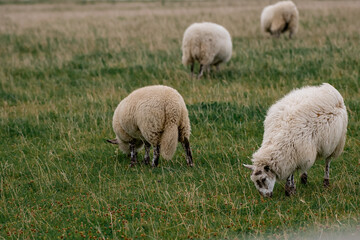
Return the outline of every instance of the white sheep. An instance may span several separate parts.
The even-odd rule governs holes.
[[[252,156],[253,165],[243,165],[252,170],[251,180],[254,182],[256,187],[264,197],[271,197],[276,179],[280,180],[287,179],[285,189],[285,193],[289,196],[295,193],[296,190],[293,177],[294,172],[298,169],[302,172],[301,181],[305,185],[307,181],[307,171],[314,163],[316,159],[322,157],[326,159],[325,165],[324,187],[329,187],[329,171],[330,161],[334,158],[338,157],[342,152],[344,147],[346,135],[348,118],[346,108],[342,97],[338,91],[331,85],[325,83],[320,86],[308,86],[291,92],[277,102],[268,110],[266,118],[264,122],[264,133],[262,145]]]
[[[232,52],[232,44],[231,37],[229,33],[223,26],[213,23],[207,22],[201,23],[194,23],[188,27],[184,33],[182,44],[182,63],[186,66],[191,64],[191,76],[193,76],[195,61],[198,61],[200,64],[200,68],[198,78],[202,76],[204,70],[210,70],[211,66],[216,66],[216,69],[219,70],[219,64],[224,63],[230,60]]]
[[[264,8],[261,14],[261,27],[264,32],[268,32],[272,35],[279,37],[281,33],[284,33],[285,31],[289,31],[289,39],[296,33],[298,28],[299,14],[295,4],[291,1],[281,1],[274,4],[268,6]]]
[[[159,85],[154,85],[141,88],[134,91],[119,103],[114,113],[113,120],[113,129],[116,135],[116,139],[106,141],[119,145],[120,150],[127,154],[131,153],[131,166],[135,165],[137,161],[137,151],[145,144],[145,155],[144,160],[145,164],[149,164],[149,153],[151,145],[154,147],[152,166],[158,166],[159,155],[168,160],[172,158],[176,150],[178,139],[182,144],[186,153],[186,157],[188,165],[193,166],[192,156],[189,142],[190,132],[190,122],[187,109],[184,101],[181,95],[174,89],[170,87]]]

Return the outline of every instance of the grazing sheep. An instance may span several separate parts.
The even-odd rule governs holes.
[[[287,179],[285,190],[286,195],[294,194],[296,190],[293,175],[298,168],[301,172],[301,182],[306,185],[307,179],[307,171],[314,163],[316,159],[321,157],[325,158],[325,173],[323,185],[329,187],[329,171],[330,161],[334,158],[338,157],[342,152],[344,147],[346,135],[348,118],[346,108],[342,97],[336,89],[327,83],[325,83],[320,86],[312,87],[308,86],[291,92],[276,103],[269,109],[264,124],[264,133],[262,145],[252,156],[253,165],[243,165],[252,170],[251,180],[254,182],[256,187],[264,197],[271,197],[276,179],[280,180]]]
[[[183,37],[182,48],[182,63],[186,66],[191,64],[191,76],[193,76],[195,61],[198,61],[200,64],[200,68],[198,78],[200,78],[203,74],[204,69],[209,71],[212,66],[216,66],[217,72],[219,69],[219,64],[229,61],[231,57],[232,51],[232,44],[231,37],[228,31],[223,27],[217,24],[208,22],[201,23],[195,23],[189,26],[186,30]]]
[[[191,167],[193,165],[192,156],[189,142],[190,132],[190,123],[186,106],[182,97],[176,90],[170,87],[159,85],[142,87],[134,91],[119,103],[114,113],[113,120],[113,129],[116,135],[116,139],[106,141],[114,144],[118,144],[120,149],[125,153],[131,155],[131,166],[135,165],[137,161],[137,151],[145,144],[145,156],[144,160],[145,164],[149,164],[149,153],[151,145],[154,147],[152,166],[158,166],[159,155],[168,160],[172,158],[175,152],[179,140],[185,149],[187,162]]]
[[[279,37],[281,33],[284,33],[285,31],[289,31],[289,39],[296,33],[298,28],[299,14],[295,4],[291,1],[280,1],[273,5],[270,5],[264,8],[261,15],[261,27],[264,32],[268,32],[272,35]]]

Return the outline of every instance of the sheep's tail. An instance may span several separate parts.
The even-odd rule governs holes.
[[[161,138],[160,143],[160,153],[163,158],[167,160],[170,160],[173,156],[176,150],[177,145],[178,141],[178,127],[176,124],[172,124],[168,126],[166,126]]]

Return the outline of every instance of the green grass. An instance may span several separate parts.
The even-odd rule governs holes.
[[[0,239],[25,239],[140,238],[151,239],[218,238],[295,239],[359,235],[360,229],[360,154],[358,150],[360,145],[360,59],[359,33],[357,23],[360,6],[355,1],[341,4],[320,2],[313,6],[313,2],[298,3],[301,16],[299,32],[292,41],[283,36],[277,40],[259,33],[259,15],[265,2],[246,1],[221,3],[216,1],[201,3],[132,3],[79,5],[69,4],[0,5]],[[331,187],[327,191],[322,188],[324,161],[319,161],[310,169],[308,186],[302,186],[296,174],[297,194],[290,198],[284,195],[284,182],[277,182],[272,199],[262,199],[250,179],[250,174],[241,164],[250,162],[252,153],[261,145],[265,112],[274,102],[292,89],[307,85],[316,85],[326,81],[336,87],[343,96],[348,109],[349,117],[347,140],[344,153],[332,162],[330,175]],[[111,125],[113,112],[120,100],[137,88],[153,84],[164,84],[176,88],[182,95],[188,107],[192,130],[191,143],[195,164],[194,168],[187,168],[183,149],[179,146],[174,158],[170,161],[160,160],[159,167],[154,169],[143,165],[129,168],[130,159],[104,140],[114,137]],[[228,28],[233,38],[233,55],[231,61],[222,67],[220,72],[209,75],[199,80],[189,78],[189,70],[181,65],[181,40],[184,29],[192,22],[204,20],[218,22]]]

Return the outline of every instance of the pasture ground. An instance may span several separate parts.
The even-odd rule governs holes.
[[[259,31],[260,10],[271,1],[242,1],[175,2],[121,3],[72,3],[0,4],[0,239],[80,239],[84,238],[125,239],[182,239],[187,238],[272,239],[334,238],[338,236],[359,237],[360,227],[360,76],[360,57],[359,1],[296,1],[300,14],[300,25],[298,33],[292,41],[285,36],[275,40]],[[317,85],[327,81],[338,89],[345,99],[349,115],[348,135],[343,155],[332,162],[330,176],[331,186],[327,191],[322,188],[324,161],[318,161],[309,172],[308,186],[302,186],[296,174],[297,194],[292,197],[284,197],[284,182],[277,182],[272,199],[262,199],[250,179],[250,174],[241,164],[251,162],[251,154],[262,144],[263,122],[267,110],[274,102],[292,89],[306,85]],[[192,128],[191,144],[195,163],[195,168],[187,168],[183,149],[179,146],[173,161],[160,160],[159,167],[155,169],[142,165],[129,169],[129,159],[112,145],[105,143],[105,139],[115,137],[111,126],[113,112],[120,100],[139,87],[161,83],[173,87],[182,94],[188,107]],[[233,56],[228,64],[221,66],[221,72],[211,74],[199,80],[189,78],[189,69],[181,65],[181,45],[182,35],[187,26],[196,21],[209,21],[218,23],[228,28],[233,40]]]

